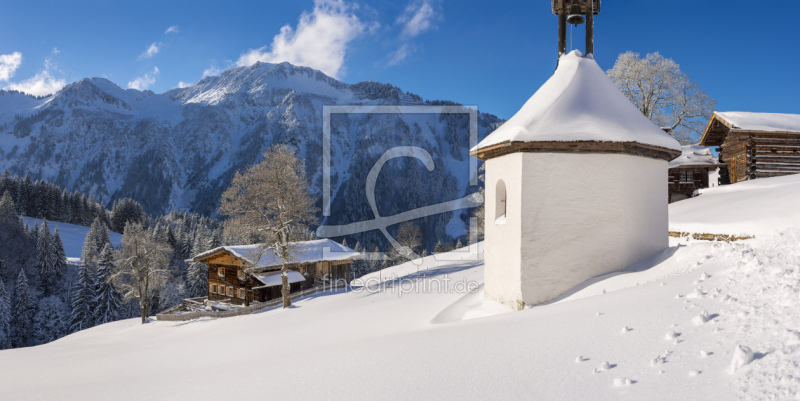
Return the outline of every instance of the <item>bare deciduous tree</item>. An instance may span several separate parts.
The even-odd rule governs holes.
[[[130,223],[125,226],[122,242],[122,250],[118,252],[116,260],[117,270],[111,277],[112,281],[123,296],[123,300],[128,301],[134,299],[138,301],[143,325],[149,315],[149,299],[158,290],[164,286],[169,276],[169,265],[172,249],[168,244],[158,241],[139,223]]]
[[[642,59],[638,53],[626,52],[619,56],[613,68],[607,71],[608,75],[622,91],[646,117],[659,126],[671,129],[671,133],[681,144],[689,144],[697,142],[716,105],[715,101],[711,98],[694,82],[680,70],[680,66],[671,59],[662,57],[658,52],[648,54]]]
[[[417,225],[411,222],[403,222],[400,226],[395,240],[403,247],[399,251],[392,249],[391,252],[395,263],[402,263],[417,258],[417,253],[422,244],[421,241],[421,234]]]
[[[262,243],[258,255],[252,255],[251,260],[258,261],[267,251],[272,251],[281,261],[283,308],[290,307],[290,287],[288,281],[288,267],[294,259],[292,242],[300,240],[307,236],[308,225],[315,221],[315,212],[314,201],[308,191],[308,184],[304,163],[295,154],[294,149],[286,145],[275,145],[265,153],[263,161],[241,173],[237,172],[229,188],[223,193],[219,213],[229,217],[225,228],[235,237],[256,239]],[[258,265],[245,269],[248,273],[256,270]]]

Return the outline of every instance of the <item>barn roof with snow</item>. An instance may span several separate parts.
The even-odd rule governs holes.
[[[800,114],[761,113],[747,112],[715,112],[714,114],[731,124],[731,128],[749,131],[782,132],[791,132],[800,133]]]
[[[700,143],[704,145],[713,146],[718,146],[722,144],[729,133],[734,132],[775,133],[800,134],[800,114],[761,113],[747,112],[714,112],[702,136]]]
[[[291,243],[293,248],[293,257],[292,264],[305,264],[326,261],[337,261],[351,259],[361,254],[350,248],[328,239],[315,240]],[[259,255],[262,244],[248,245],[222,246],[199,254],[190,260],[197,262],[203,262],[220,253],[227,253],[252,267],[263,268],[278,267],[282,265],[281,260],[275,254],[273,250],[269,250]]]
[[[645,117],[621,92],[590,55],[585,58],[579,51],[575,50],[560,58],[558,67],[551,78],[531,97],[515,115],[471,150],[472,154],[482,159],[500,156],[491,154],[505,148],[534,143],[611,144],[629,144],[661,152],[660,157],[669,160],[678,156],[681,148],[677,141]],[[607,146],[594,146],[600,151],[612,149]],[[555,151],[568,145],[554,145]]]
[[[682,147],[682,154],[677,158],[669,162],[669,168],[684,167],[708,167],[713,168],[721,165],[713,155],[708,147],[697,145],[687,145]]]
[[[745,112],[714,112],[705,128],[699,144],[706,146],[718,146],[719,160],[727,165],[720,170],[720,177],[723,183],[735,183],[760,178],[765,178],[800,173],[800,114],[761,113]]]

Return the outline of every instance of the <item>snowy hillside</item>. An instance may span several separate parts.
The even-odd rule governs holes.
[[[313,69],[286,64],[258,63],[221,72],[220,76],[210,76],[189,87],[158,94],[148,91],[126,90],[103,78],[88,78],[68,85],[53,96],[38,100],[22,94],[0,91],[0,171],[7,168],[11,173],[45,179],[71,191],[77,190],[109,203],[128,196],[140,202],[147,212],[160,214],[174,207],[206,214],[215,213],[221,192],[227,187],[234,173],[259,161],[264,151],[277,142],[297,146],[299,155],[305,160],[315,195],[321,200],[322,176],[322,110],[324,105],[420,105],[424,101],[391,85],[372,82],[346,84]],[[432,155],[437,168],[431,173],[418,161],[391,162],[384,167],[379,185],[384,196],[376,200],[384,215],[457,198],[477,190],[477,186],[467,187],[469,177],[468,114],[361,114],[334,114],[331,120],[332,191],[331,215],[340,219],[329,224],[349,223],[374,218],[364,193],[366,174],[383,152],[396,145],[420,145]],[[432,244],[445,236],[447,224],[454,218],[464,222],[460,215],[449,214],[429,223],[430,231],[422,234]],[[484,136],[498,124],[498,118],[487,114],[479,114],[479,138]]]
[[[426,258],[420,266],[408,263],[371,274],[348,293],[322,294],[298,301],[291,310],[272,309],[244,317],[138,324],[136,319],[115,322],[73,334],[49,344],[31,348],[0,351],[0,399],[262,399],[266,396],[291,399],[426,399],[668,400],[795,399],[800,395],[800,318],[797,314],[800,277],[800,221],[793,227],[761,235],[756,239],[731,243],[673,239],[669,249],[620,273],[592,279],[549,304],[512,312],[499,305],[481,303],[482,262],[476,248]],[[762,190],[748,193],[749,201],[765,204],[782,193],[782,185],[768,185],[765,178]],[[702,197],[679,203],[702,207]],[[800,202],[799,194],[787,194],[784,201]]]
[[[752,236],[767,235],[779,229],[799,226],[800,220],[800,174],[779,177],[765,178],[701,190],[701,196],[669,204],[670,221],[669,226],[671,231]]]
[[[90,227],[81,226],[62,222],[48,221],[48,226],[52,233],[57,227],[61,237],[67,259],[73,260],[80,259],[82,250],[86,236]],[[112,244],[116,247],[120,245],[122,238],[121,234],[114,232],[109,232]],[[23,220],[31,227],[38,223],[40,226],[44,220],[22,216]]]

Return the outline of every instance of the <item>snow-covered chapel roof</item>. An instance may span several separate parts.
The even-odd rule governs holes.
[[[669,168],[696,166],[714,167],[721,165],[713,155],[708,147],[697,145],[687,145],[682,147],[682,154],[677,158],[669,162]]]
[[[296,242],[292,243],[293,253],[292,264],[303,264],[324,261],[334,261],[350,259],[360,255],[352,249],[329,239],[319,239],[310,241]],[[239,245],[218,247],[195,256],[192,261],[203,261],[211,256],[222,252],[226,252],[248,264],[254,267],[263,268],[281,266],[282,262],[271,249],[259,256],[259,251],[263,244],[255,244],[253,245]]]
[[[620,91],[591,56],[584,57],[577,49],[560,58],[558,67],[551,78],[532,96],[512,118],[478,144],[471,152],[476,152],[496,145],[520,142],[575,142],[582,141],[624,143],[631,142],[666,149],[675,153],[681,149],[677,141],[645,117]]]

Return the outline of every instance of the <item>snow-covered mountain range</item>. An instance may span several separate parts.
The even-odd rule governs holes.
[[[259,161],[264,151],[277,142],[296,145],[299,155],[306,161],[312,188],[321,201],[322,171],[322,118],[324,105],[390,105],[427,104],[421,98],[391,85],[374,82],[344,83],[315,70],[286,63],[276,64],[258,63],[205,78],[194,85],[161,93],[122,88],[103,78],[89,78],[70,84],[52,96],[38,99],[18,92],[0,91],[0,170],[8,169],[11,173],[45,179],[70,190],[79,190],[108,203],[128,196],[140,202],[149,213],[161,213],[174,207],[206,214],[214,214],[222,191],[226,188],[235,172]],[[367,172],[384,151],[396,145],[417,145],[429,151],[437,167],[432,173],[416,160],[396,160],[385,165],[379,181],[379,210],[384,215],[457,198],[478,189],[474,186],[468,187],[469,167],[468,114],[441,115],[337,114],[332,118],[332,199],[330,223],[346,223],[373,218],[363,190]],[[432,217],[423,234],[426,244],[448,235],[453,238],[463,234],[466,212]],[[497,117],[479,113],[480,139],[500,124]]]

